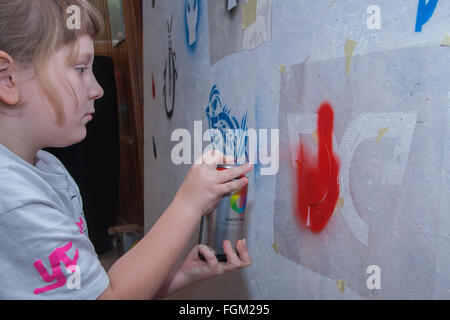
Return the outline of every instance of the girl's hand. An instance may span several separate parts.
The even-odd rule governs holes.
[[[175,197],[181,204],[198,212],[203,216],[211,213],[215,208],[218,203],[226,194],[236,192],[245,187],[248,183],[248,179],[245,177],[235,180],[253,169],[253,165],[245,165],[221,171],[216,170],[218,164],[233,163],[234,158],[225,156],[217,150],[213,150],[206,153],[199,159],[195,163],[190,169]]]
[[[239,240],[236,245],[239,256],[233,251],[230,241],[226,240],[223,244],[224,251],[227,258],[227,263],[219,262],[211,249],[204,245],[197,245],[192,249],[184,261],[176,266],[165,280],[160,289],[152,299],[161,299],[171,295],[183,288],[193,283],[211,278],[235,270],[241,269],[249,266],[253,263],[248,252],[245,240]],[[199,251],[205,257],[206,261],[201,260],[198,255]]]
[[[248,252],[246,244],[246,240],[238,240],[236,246],[239,256],[233,250],[230,241],[226,240],[223,244],[223,248],[227,258],[227,262],[219,262],[211,249],[205,245],[199,245],[193,248],[180,268],[179,272],[182,273],[188,284],[204,280],[227,273],[228,272],[245,268],[251,265],[252,261]],[[205,258],[207,262],[201,260],[198,256],[199,251]]]

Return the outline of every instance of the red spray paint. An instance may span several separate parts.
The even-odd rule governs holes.
[[[302,142],[300,143],[297,160],[297,190],[296,217],[298,222],[312,231],[317,233],[323,230],[333,214],[339,195],[339,161],[337,156],[333,150],[333,144],[332,139],[334,127],[334,113],[330,104],[326,102],[320,106],[318,113],[318,131],[317,152],[312,151]]]

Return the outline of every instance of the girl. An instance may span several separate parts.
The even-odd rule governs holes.
[[[180,265],[174,266],[202,216],[209,214],[225,194],[240,190],[248,183],[247,178],[231,181],[252,170],[253,166],[247,165],[225,171],[216,171],[216,164],[231,160],[216,152],[204,154],[202,164],[192,166],[169,207],[143,239],[115,263],[106,274],[89,240],[78,187],[60,161],[42,149],[46,147],[65,147],[79,142],[86,137],[86,126],[94,114],[94,101],[104,95],[92,72],[94,52],[92,39],[102,32],[103,26],[100,15],[87,0],[0,0],[0,113],[0,299],[141,299],[162,298],[189,284],[251,265],[251,260],[244,240],[239,240],[236,245],[239,256],[234,252],[229,241],[223,243],[228,260],[227,264],[218,262],[213,252],[205,246],[195,247]],[[67,25],[67,7],[77,4],[81,13],[81,29],[68,30]],[[198,251],[208,260],[204,263],[198,257]]]

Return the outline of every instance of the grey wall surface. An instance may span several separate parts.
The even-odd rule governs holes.
[[[211,125],[211,115],[206,112],[212,104],[220,101],[221,107],[240,128],[279,129],[279,169],[276,175],[261,175],[264,166],[259,162],[250,178],[245,234],[254,263],[250,268],[186,288],[170,298],[179,299],[406,299],[450,298],[450,47],[442,44],[450,30],[450,2],[440,0],[420,32],[416,32],[416,22],[421,1],[351,0],[258,0],[256,21],[243,30],[242,17],[247,7],[246,0],[240,0],[234,9],[227,11],[227,0],[144,0],[145,188],[145,227],[148,231],[171,202],[190,165],[173,163],[171,153],[177,142],[171,141],[173,131],[184,127],[194,136],[194,121],[202,122],[201,134]],[[333,106],[335,117],[333,141],[340,163],[340,205],[324,230],[317,234],[300,227],[295,220],[295,151],[300,139],[313,135],[317,121],[317,110],[325,100]],[[379,266],[381,289],[368,289],[369,266]],[[380,29],[370,29],[374,12],[367,9],[373,5],[380,7]],[[198,242],[198,229],[193,235],[186,253]],[[354,44],[354,51],[346,55],[345,45]],[[192,139],[192,159],[194,155],[194,143]]]

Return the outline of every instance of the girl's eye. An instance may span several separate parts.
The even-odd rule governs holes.
[[[76,70],[80,73],[78,74],[82,74],[89,68],[76,68]]]

